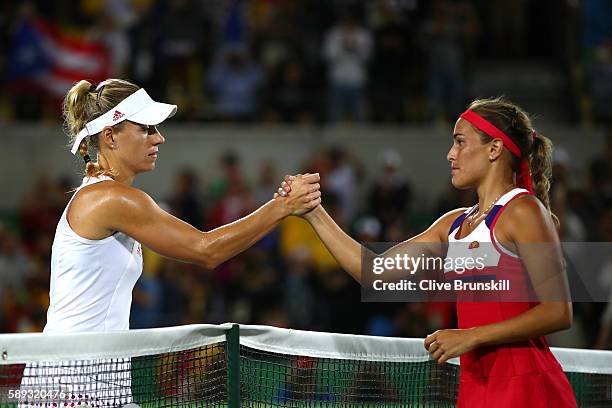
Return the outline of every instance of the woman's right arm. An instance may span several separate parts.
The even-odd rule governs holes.
[[[323,243],[343,269],[349,273],[356,281],[361,282],[361,244],[355,240],[343,231],[321,205],[303,216],[311,225]]]
[[[315,207],[320,203],[319,180],[318,174],[299,176],[295,197],[279,197],[271,200],[252,213],[232,223],[220,227],[208,232],[203,232],[163,210],[145,193],[140,190],[114,183],[110,186],[102,200],[98,200],[99,210],[95,213],[108,230],[123,232],[161,255],[183,261],[201,264],[211,269],[247,249],[278,225],[283,218],[291,214],[298,215]]]
[[[358,282],[362,283],[362,245],[343,231],[321,205],[303,216],[311,225],[321,240],[343,269],[349,273]],[[416,252],[422,250],[416,245],[408,245],[420,243],[425,244],[436,244],[445,242],[448,231],[453,221],[464,209],[457,209],[442,216],[425,231],[420,234],[394,246],[382,255],[390,258],[397,254],[409,254],[415,251],[414,256],[419,256]],[[293,184],[290,191],[289,195],[293,194]]]

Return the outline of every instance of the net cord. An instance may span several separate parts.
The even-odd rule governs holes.
[[[14,334],[0,334],[0,365],[20,363],[136,357],[191,349],[225,341],[227,332],[233,327],[232,322],[219,325],[191,325],[165,328],[133,330],[121,332],[56,334],[42,333]],[[422,339],[380,337],[306,331],[254,325],[240,325],[240,344],[258,350],[300,356],[353,360],[401,362],[421,362],[430,360],[430,355],[424,348]],[[562,348],[550,348],[566,372],[602,374],[612,374],[612,351],[606,351]],[[451,359],[450,364],[459,365],[458,359]]]

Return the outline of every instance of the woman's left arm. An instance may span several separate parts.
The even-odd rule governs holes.
[[[519,255],[528,272],[537,296],[541,300],[539,304],[522,314],[506,320],[483,326],[466,329],[439,330],[425,338],[425,347],[436,361],[441,363],[481,346],[502,344],[526,340],[569,328],[572,321],[572,307],[569,298],[563,258],[556,229],[549,213],[536,197],[524,196],[511,203],[500,216],[496,230],[496,235],[500,242],[508,242]],[[514,223],[510,220],[521,220]]]

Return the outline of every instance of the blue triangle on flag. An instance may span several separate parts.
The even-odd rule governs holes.
[[[7,71],[9,80],[25,79],[37,76],[46,72],[51,68],[52,63],[45,48],[47,42],[43,33],[38,30],[31,22],[24,21],[19,26],[14,34],[12,43],[10,47]]]

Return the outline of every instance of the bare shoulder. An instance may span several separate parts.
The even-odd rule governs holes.
[[[151,197],[141,190],[112,181],[103,181],[83,188],[77,193],[70,206],[68,214],[68,220],[73,229],[83,237],[93,239],[101,239],[118,229],[117,225],[127,218],[136,217],[143,210],[150,209],[157,207]]]
[[[545,222],[546,218],[550,218],[549,212],[540,200],[535,196],[531,194],[526,194],[510,201],[500,217],[511,218],[513,221],[521,223],[536,222]]]
[[[82,188],[77,194],[72,204],[72,208],[79,207],[84,207],[94,209],[97,211],[116,210],[124,206],[128,206],[136,204],[145,204],[152,199],[144,191],[113,181],[103,181],[98,183]]]
[[[548,210],[544,205],[536,196],[530,194],[526,194],[510,201],[505,209],[500,216],[495,227],[498,239],[506,241],[525,242],[534,241],[551,241],[556,235],[556,229],[551,216]]]

